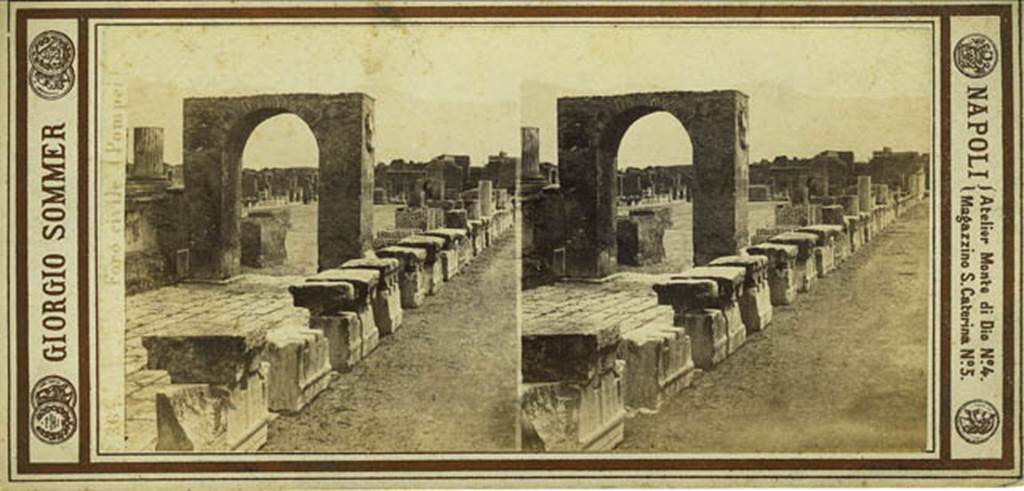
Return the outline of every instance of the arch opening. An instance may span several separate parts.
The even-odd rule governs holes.
[[[311,129],[300,116],[280,110],[268,109],[254,112],[238,124],[228,149],[229,158],[240,161],[241,201],[240,225],[241,261],[243,272],[271,275],[297,275],[312,274],[317,271],[318,231],[318,211],[319,145]]]
[[[649,108],[641,108],[625,115],[628,123],[621,128],[617,141],[611,141],[616,163],[616,223],[619,266],[625,268],[638,268],[642,271],[659,272],[680,271],[693,265],[693,212],[690,195],[694,172],[694,153],[690,134],[676,116],[666,111]],[[625,222],[632,222],[631,226],[654,231],[654,236],[642,234],[634,240],[631,230],[619,231],[618,227]],[[655,239],[660,235],[660,243]]]

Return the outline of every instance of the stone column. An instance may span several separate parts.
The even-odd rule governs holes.
[[[483,216],[488,217],[494,214],[492,182],[488,180],[481,180],[478,184],[478,201],[480,204],[480,212]]]
[[[133,132],[134,140],[133,148],[134,154],[134,163],[131,178],[154,179],[164,178],[163,171],[164,136],[162,127],[136,127]]]
[[[425,199],[424,180],[418,178],[414,180],[413,188],[410,191],[408,198],[408,206],[416,208],[424,206]]]
[[[874,209],[874,203],[872,197],[872,189],[871,176],[857,176],[857,189],[859,201],[859,208],[861,212],[869,212]]]
[[[534,178],[541,177],[539,163],[539,128],[533,127],[521,127],[521,151],[522,173],[522,178]]]

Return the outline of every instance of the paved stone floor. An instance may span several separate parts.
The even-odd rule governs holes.
[[[349,373],[336,374],[329,388],[299,414],[279,416],[270,426],[270,435],[264,451],[283,452],[307,451],[328,452],[414,452],[445,451],[456,452],[509,451],[515,449],[519,344],[516,316],[517,267],[515,235],[510,229],[497,244],[484,251],[476,260],[418,309],[405,311],[403,327],[393,335],[383,338],[379,347]]]
[[[670,400],[656,415],[641,415],[626,422],[625,441],[617,448],[622,451],[651,452],[913,452],[926,448],[928,375],[929,233],[927,206],[922,205],[890,226],[888,230],[801,297],[793,306],[776,308],[773,323],[767,332],[749,337],[746,345],[721,365],[706,373],[694,386]]]
[[[185,326],[200,326],[216,324],[243,324],[250,326],[261,324],[270,327],[289,322],[299,325],[308,325],[308,310],[292,307],[292,299],[286,288],[290,283],[301,280],[301,276],[283,276],[279,277],[244,275],[226,285],[216,285],[185,283],[133,295],[126,298],[126,429],[128,450],[146,449],[156,436],[155,427],[156,416],[153,401],[153,385],[158,381],[152,372],[143,370],[146,363],[146,352],[141,342],[143,336],[170,333]]]

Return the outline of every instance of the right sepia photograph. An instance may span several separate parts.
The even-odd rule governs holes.
[[[932,27],[874,22],[717,25],[711,23],[582,25],[539,32],[540,60],[523,66],[520,187],[522,253],[520,435],[523,451],[715,454],[920,454],[934,449],[933,329],[935,232],[931,195],[934,146],[935,76]]]

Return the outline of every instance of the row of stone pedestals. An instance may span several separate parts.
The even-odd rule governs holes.
[[[689,385],[700,371],[712,369],[742,347],[750,335],[767,329],[772,321],[774,306],[793,304],[798,293],[810,291],[815,281],[831,272],[914,203],[901,199],[898,205],[877,207],[865,216],[840,216],[844,223],[810,225],[779,233],[762,243],[742,249],[738,255],[715,258],[710,264],[660,278],[652,286],[659,304],[673,307],[672,324],[653,319],[636,329],[621,334],[619,326],[598,318],[586,318],[549,325],[534,325],[523,335],[521,426],[524,451],[584,451],[609,449],[621,441],[626,414],[656,411],[663,402]]]
[[[254,327],[225,315],[223,322],[186,325],[172,335],[145,336],[142,342],[147,351],[147,377],[155,382],[149,395],[156,406],[156,451],[251,451],[263,446],[267,437],[267,426],[274,414],[300,411],[329,385],[331,371],[347,371],[373,352],[382,337],[395,333],[403,323],[405,310],[422,306],[425,297],[436,293],[513,225],[512,209],[478,220],[467,220],[464,227],[438,228],[407,236],[366,256],[320,272],[288,288],[295,306],[308,310],[308,322],[285,320],[272,327]]]

